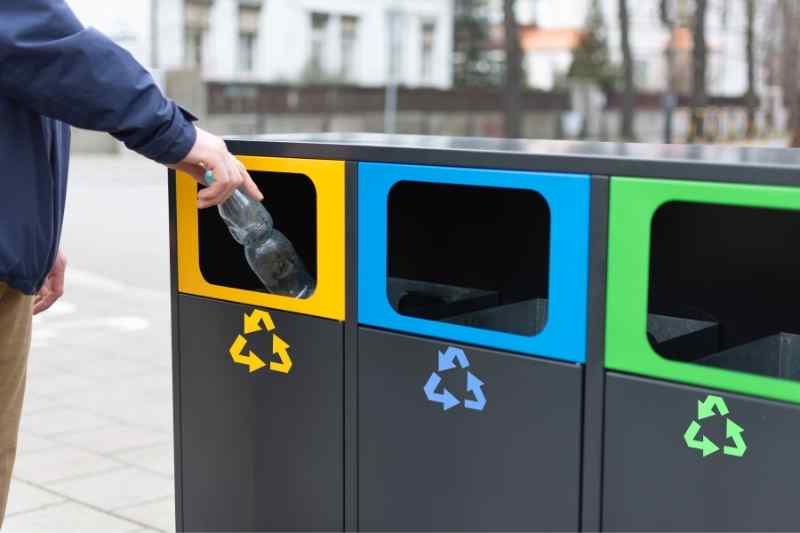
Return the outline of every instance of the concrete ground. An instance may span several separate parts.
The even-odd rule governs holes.
[[[174,510],[168,236],[166,172],[161,167],[133,155],[115,156],[77,156],[73,160],[62,248],[69,258],[65,295],[55,307],[35,319],[28,383],[18,460],[14,473],[4,533],[71,531],[174,531]]]

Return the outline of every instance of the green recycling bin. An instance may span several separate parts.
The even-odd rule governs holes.
[[[611,179],[605,364],[607,368],[603,490],[603,527],[607,530],[797,530],[800,526],[792,496],[800,471],[796,455],[800,432],[800,314],[796,312],[800,291],[800,237],[800,188],[618,177]]]

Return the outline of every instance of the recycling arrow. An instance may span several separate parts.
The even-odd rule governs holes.
[[[702,428],[699,422],[693,420],[684,434],[684,440],[687,448],[701,450],[704,458],[715,453],[720,450],[719,446],[706,436],[697,438]],[[723,447],[723,454],[742,458],[748,448],[742,434],[744,430],[730,418],[726,418],[726,439],[732,440],[734,445]],[[710,418],[718,414],[722,417],[729,415],[729,410],[723,398],[715,395],[708,395],[705,400],[697,402],[697,420],[702,420]]]
[[[465,408],[481,411],[484,409],[487,401],[482,389],[484,383],[478,378],[470,372],[467,372],[467,390],[473,393],[475,397],[475,400],[465,400],[464,403]]]
[[[701,440],[696,440],[696,437],[701,429],[700,424],[693,420],[684,435],[684,439],[688,448],[702,450],[704,458],[718,451],[719,447],[715,444],[709,438],[704,436]]]
[[[455,361],[457,360],[461,368],[465,369],[469,367],[469,362],[465,353],[462,349],[449,346],[445,352],[438,352],[438,371],[440,372],[456,368]]]
[[[726,438],[733,440],[735,446],[724,446],[724,453],[726,454],[738,457],[742,457],[747,450],[747,446],[742,436],[743,428],[730,419],[727,419],[726,424]]]
[[[268,370],[280,373],[287,374],[292,370],[293,362],[289,350],[290,344],[277,335],[275,324],[269,312],[255,308],[252,312],[243,314],[243,322],[242,334],[237,335],[229,349],[229,354],[234,363],[248,366],[250,374],[268,366]],[[272,354],[277,356],[277,360],[270,361],[268,365],[255,353],[251,350],[246,351],[247,339],[243,336],[264,331],[272,335]]]
[[[487,401],[483,388],[484,384],[477,376],[466,370],[471,365],[463,349],[451,346],[443,351],[438,351],[437,370],[431,374],[423,388],[428,401],[441,404],[444,411],[451,409],[462,402],[446,388],[442,387],[442,392],[437,392],[437,388],[440,384],[442,379],[439,373],[459,368],[466,372],[466,390],[472,393],[474,399],[464,399],[463,404],[466,409],[483,411]]]
[[[273,334],[273,353],[278,355],[280,362],[270,361],[270,370],[283,373],[288,374],[292,367],[293,363],[288,351],[289,345],[276,334]]]
[[[249,372],[252,373],[266,366],[263,360],[257,356],[254,352],[250,351],[248,356],[246,356],[242,353],[246,346],[246,340],[243,336],[238,335],[229,349],[230,356],[236,364],[241,364],[249,367]]]
[[[263,323],[267,331],[272,332],[275,328],[274,323],[269,313],[256,309],[249,315],[244,313],[244,333],[247,334],[253,333],[261,330],[261,324]]]
[[[436,393],[436,389],[441,381],[440,377],[436,372],[432,373],[424,387],[424,391],[428,400],[437,403],[441,403],[443,408],[445,411],[459,404],[459,400],[445,388],[444,388],[442,393]]]
[[[702,420],[714,416],[714,407],[716,407],[718,412],[721,416],[728,415],[729,411],[723,398],[713,395],[708,395],[704,401],[698,401],[698,420]]]

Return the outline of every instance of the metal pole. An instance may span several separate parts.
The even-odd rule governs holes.
[[[664,142],[670,145],[673,141],[673,120],[674,110],[677,104],[677,100],[674,88],[674,51],[672,37],[666,51],[667,59],[667,90],[664,96],[664,112],[665,116],[664,133]],[[674,35],[673,31],[671,28],[671,34]]]

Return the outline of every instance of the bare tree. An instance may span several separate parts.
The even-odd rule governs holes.
[[[515,10],[515,0],[503,0],[504,16],[505,51],[504,109],[504,127],[506,137],[513,138],[521,137],[522,97],[522,52],[519,37],[519,33]]]
[[[706,24],[707,0],[695,0],[695,9],[692,32],[693,38],[692,59],[693,57],[691,108],[691,124],[689,140],[691,142],[704,137],[704,108],[706,104],[706,81],[707,59]]]
[[[796,27],[798,11],[795,0],[782,0],[782,40],[781,69],[783,76],[782,84],[783,86],[784,102],[789,112],[788,127],[791,137],[790,147],[800,147],[800,102],[798,98],[798,73],[797,62],[800,55],[800,41],[796,32]]]
[[[673,40],[674,39],[675,19],[673,14],[670,9],[670,0],[660,0],[659,10],[661,23],[669,33],[670,37],[665,51],[667,66],[667,72],[666,89],[663,102],[664,110],[664,143],[672,143],[673,133],[673,119],[674,111],[677,101],[675,86],[675,48]]]
[[[453,58],[453,82],[456,87],[467,87],[499,85],[500,81],[497,69],[493,68],[493,63],[489,56],[489,48],[491,36],[491,24],[486,12],[486,0],[456,0],[453,7],[454,11]]]
[[[622,139],[630,141],[635,139],[634,126],[634,111],[635,89],[633,73],[633,60],[630,39],[630,17],[627,0],[619,0],[619,20],[621,35],[621,43],[623,63],[624,92],[623,99],[620,135]]]
[[[756,0],[745,0],[746,14],[746,55],[748,87],[746,96],[747,108],[747,130],[746,134],[749,139],[756,136],[756,110],[757,102],[755,72],[755,36],[754,31],[756,12]]]

